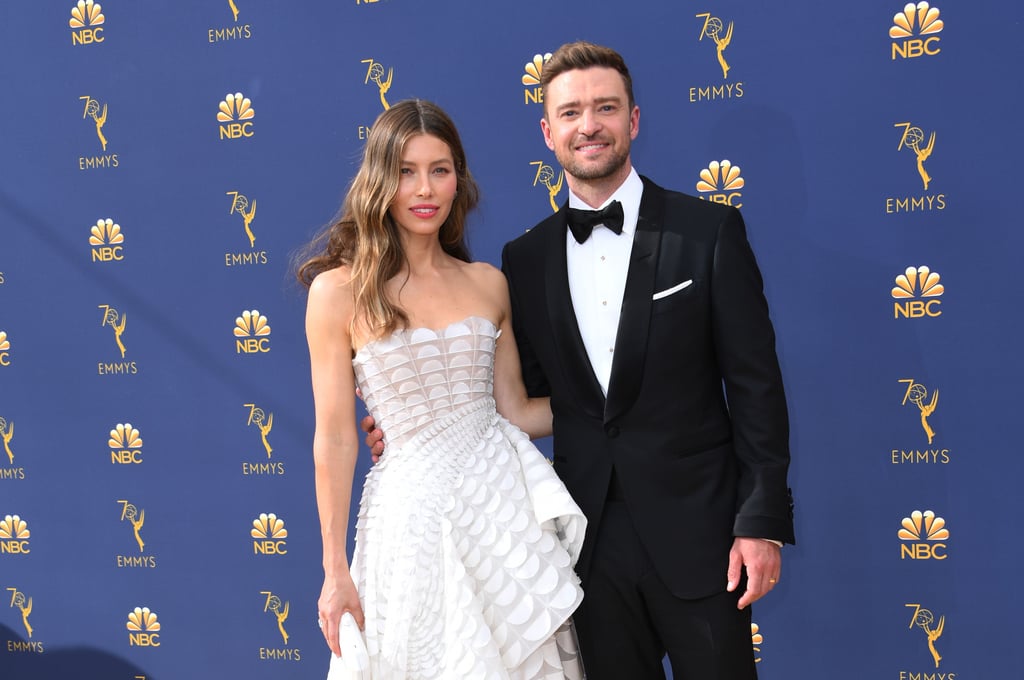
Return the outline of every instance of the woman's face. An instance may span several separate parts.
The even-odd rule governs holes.
[[[420,134],[408,140],[402,154],[399,186],[388,212],[400,227],[411,234],[437,234],[450,213],[457,189],[457,178],[454,160],[449,146],[439,138],[428,134]]]

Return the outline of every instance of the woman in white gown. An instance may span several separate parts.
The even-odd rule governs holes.
[[[299,279],[309,287],[306,321],[315,408],[314,460],[325,574],[318,615],[328,646],[337,655],[339,620],[348,611],[364,631],[372,679],[582,678],[570,617],[583,598],[574,567],[587,521],[530,438],[551,434],[550,402],[527,398],[521,377],[504,275],[489,264],[470,262],[463,235],[466,216],[479,198],[456,128],[446,114],[430,102],[408,99],[381,113],[368,136],[362,161],[336,221],[311,246],[312,255],[299,268]],[[351,566],[346,555],[348,516],[360,439],[355,414],[357,386],[376,421],[388,435],[388,455],[370,470],[364,482]]]

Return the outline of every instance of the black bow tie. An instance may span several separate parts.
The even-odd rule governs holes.
[[[568,226],[577,242],[581,244],[585,242],[591,234],[594,226],[603,225],[618,235],[622,233],[623,219],[623,209],[620,201],[612,201],[609,205],[600,210],[591,210],[568,208]]]

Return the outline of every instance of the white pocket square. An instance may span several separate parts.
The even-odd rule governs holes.
[[[687,280],[668,289],[655,293],[652,298],[653,302],[671,295],[687,287],[692,284],[693,280]]]

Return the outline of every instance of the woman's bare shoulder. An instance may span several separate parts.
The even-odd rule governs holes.
[[[351,269],[347,264],[319,273],[312,281],[309,289],[308,308],[330,317],[351,317],[354,306],[352,274]]]

